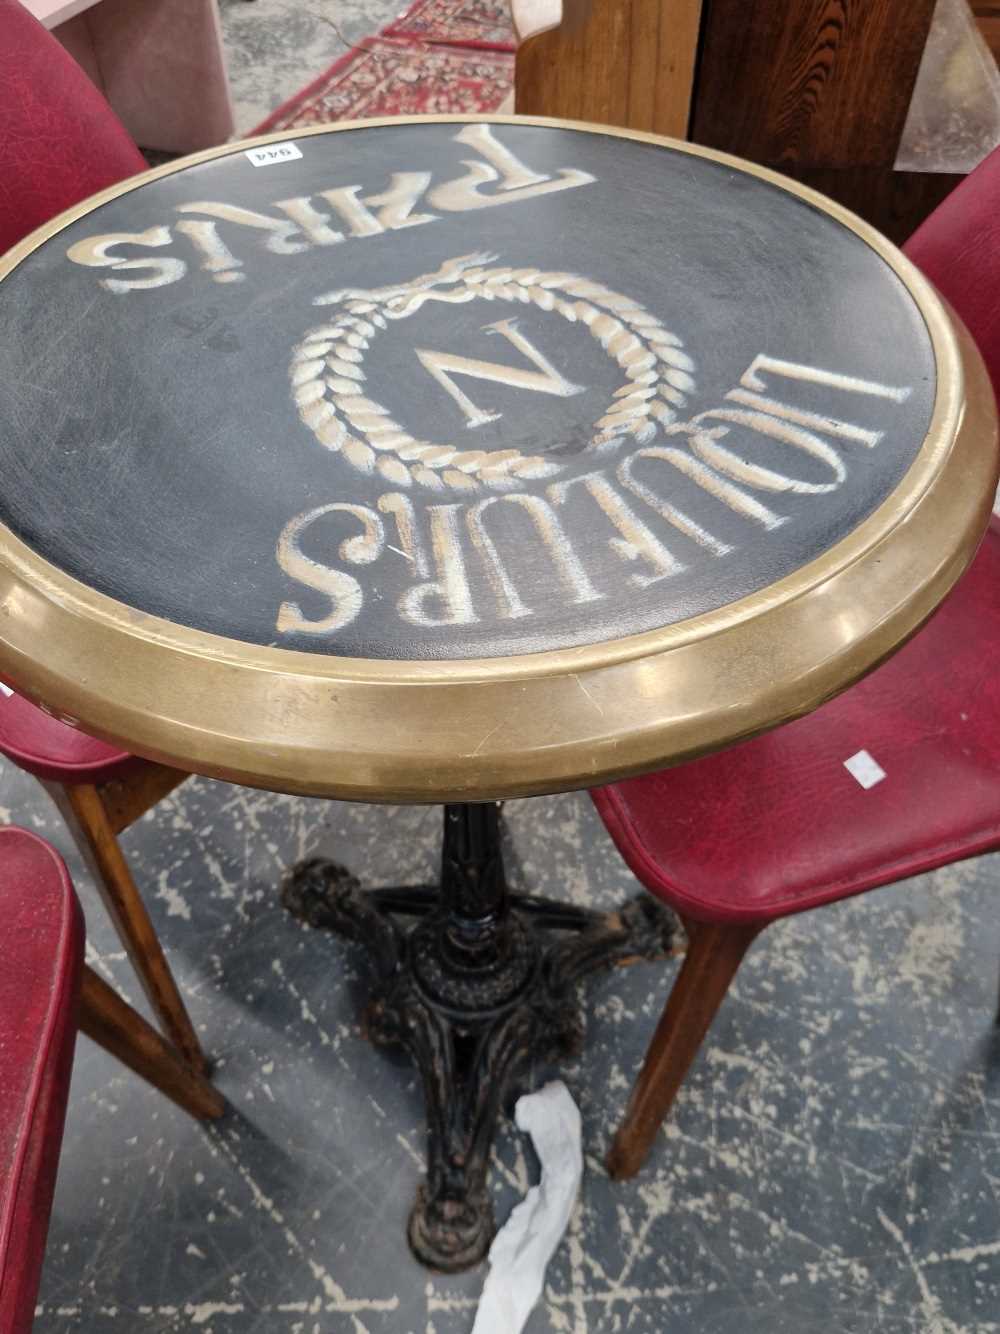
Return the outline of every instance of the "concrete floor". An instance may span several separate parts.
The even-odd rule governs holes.
[[[570,1233],[551,1264],[544,1299],[527,1328],[533,1333],[805,1334],[980,1334],[1000,1330],[1000,1159],[1000,1048],[992,1026],[1000,945],[994,858],[982,859],[773,927],[752,949],[645,1172],[634,1182],[612,1186],[603,1172],[602,1157],[676,964],[621,969],[592,989],[586,1055],[562,1072],[583,1111],[586,1175]],[[316,849],[344,860],[370,884],[426,879],[435,869],[439,823],[437,810],[363,807],[277,797],[193,779],[126,836],[126,847],[233,1111],[219,1124],[201,1128],[81,1038],[36,1330],[229,1334],[469,1334],[483,1273],[443,1279],[418,1268],[404,1245],[405,1218],[422,1168],[421,1092],[404,1059],[366,1046],[356,1024],[365,991],[353,948],[294,923],[279,907],[276,888],[283,866]],[[613,903],[636,889],[584,796],[568,796],[507,805],[513,880],[582,902]],[[9,769],[0,774],[0,817],[41,829],[68,852],[67,835],[31,780]],[[87,911],[91,962],[135,1000],[137,988],[80,865],[70,857]],[[531,1152],[507,1122],[494,1154],[493,1183],[501,1219],[534,1176]]]
[[[1000,1330],[1000,1052],[993,1025],[1000,949],[996,858],[985,858],[776,926],[753,947],[644,1174],[631,1183],[611,1185],[601,1161],[677,964],[621,970],[592,989],[586,1055],[562,1072],[583,1111],[586,1175],[569,1235],[554,1258],[530,1334],[986,1334]],[[435,869],[440,817],[435,809],[370,808],[278,797],[193,779],[125,836],[125,846],[233,1111],[216,1126],[199,1127],[84,1039],[80,1040],[36,1330],[40,1334],[167,1334],[469,1334],[483,1272],[447,1279],[422,1271],[405,1249],[404,1226],[422,1162],[421,1090],[404,1059],[368,1048],[357,1027],[365,987],[352,948],[295,924],[279,907],[276,886],[287,863],[318,850],[339,857],[372,885],[427,878]],[[246,131],[357,39],[385,23],[399,4],[222,0],[240,131]],[[514,881],[581,902],[614,903],[636,888],[583,795],[512,803],[506,809]],[[132,975],[57,816],[30,778],[0,767],[0,818],[42,830],[67,854],[87,910],[90,962],[138,1003]],[[500,1133],[491,1176],[501,1219],[533,1178],[533,1157],[510,1122]]]

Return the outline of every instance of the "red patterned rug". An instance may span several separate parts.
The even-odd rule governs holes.
[[[396,115],[467,113],[475,114],[496,111],[513,87],[514,57],[511,51],[437,44],[378,35],[353,48],[320,77],[279,108],[252,132],[256,134],[277,130],[311,126],[333,121]]]
[[[513,51],[516,45],[508,0],[416,0],[409,9],[384,31],[387,36],[414,38],[424,41]]]

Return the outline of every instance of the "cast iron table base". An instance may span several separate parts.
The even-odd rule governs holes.
[[[533,1063],[579,1053],[584,1033],[577,986],[589,974],[615,964],[664,956],[669,950],[676,918],[646,893],[605,915],[553,900],[507,892],[501,851],[497,805],[446,805],[441,885],[363,891],[358,880],[341,866],[323,859],[306,860],[289,870],[282,889],[283,904],[299,919],[356,941],[366,949],[376,977],[364,1019],[365,1034],[376,1044],[403,1044],[419,1067],[424,1085],[428,1119],[427,1172],[409,1220],[409,1242],[419,1261],[451,1273],[471,1267],[487,1254],[495,1229],[487,1181],[488,1159],[498,1117],[509,1094]],[[394,915],[416,916],[417,924],[404,933]]]

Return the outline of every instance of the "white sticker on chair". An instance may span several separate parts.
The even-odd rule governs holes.
[[[278,162],[289,161],[302,158],[303,154],[294,141],[288,141],[280,143],[265,145],[249,150],[245,150],[245,157],[256,167],[271,165]]]
[[[0,683],[0,694],[9,697],[13,695],[14,691],[10,688],[1,682]]]
[[[887,777],[886,773],[867,750],[862,749],[844,761],[844,766],[864,789],[869,789]]]

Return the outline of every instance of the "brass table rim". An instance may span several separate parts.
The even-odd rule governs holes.
[[[730,165],[802,198],[853,231],[896,272],[923,316],[933,347],[938,379],[931,422],[920,453],[889,496],[851,533],[791,574],[735,602],[672,625],[609,642],[507,657],[413,661],[361,659],[250,644],[178,625],[99,594],[44,560],[4,528],[0,528],[0,670],[14,685],[58,714],[142,753],[239,781],[333,795],[412,800],[511,795],[576,787],[702,752],[807,711],[886,656],[923,622],[971,558],[988,516],[996,474],[992,394],[974,347],[921,273],[878,232],[834,202],[770,170],[712,150],[646,133],[548,118],[489,116],[421,116],[357,121],[264,135],[211,149],[131,178],[70,209],[27,237],[0,261],[0,281],[40,245],[98,206],[156,179],[260,144],[386,126],[475,123],[533,125],[632,139]],[[336,716],[325,716],[323,700],[303,701],[303,693],[329,690],[375,692],[384,710],[387,690],[400,691],[396,712],[407,715],[414,693],[433,694],[435,709],[465,710],[501,736],[495,748],[483,743],[464,755],[428,744],[410,751],[405,739],[364,746],[351,723],[351,700],[337,698]],[[705,698],[700,741],[691,737],[699,718],[664,715],[671,659],[692,650],[730,662],[729,639],[744,641],[741,662],[756,656],[767,667],[759,683],[745,680],[738,699]],[[858,615],[839,584],[851,570],[875,583],[879,596],[844,642],[816,633],[813,668],[790,669],[782,683],[776,658],[778,623],[799,619],[801,633],[815,632],[813,601],[830,600],[828,615]],[[617,736],[573,728],[593,679],[662,670],[654,709],[619,719]],[[548,690],[544,704],[565,711],[564,734],[553,746],[503,747],[510,688],[533,681],[564,688],[561,701]],[[265,696],[288,690],[285,733],[277,744],[234,721],[218,691],[232,685],[234,669],[246,685],[255,674]],[[106,652],[117,658],[104,686],[90,686],[79,660],[90,642],[83,633],[78,651],[70,641],[84,624],[105,635]],[[17,617],[18,599],[37,599],[52,622],[43,662],[34,662]],[[160,670],[198,672],[207,678],[158,709],[146,674],[154,661]],[[909,551],[904,571],[878,575],[881,557],[899,543]],[[404,715],[386,730],[399,734]]]

